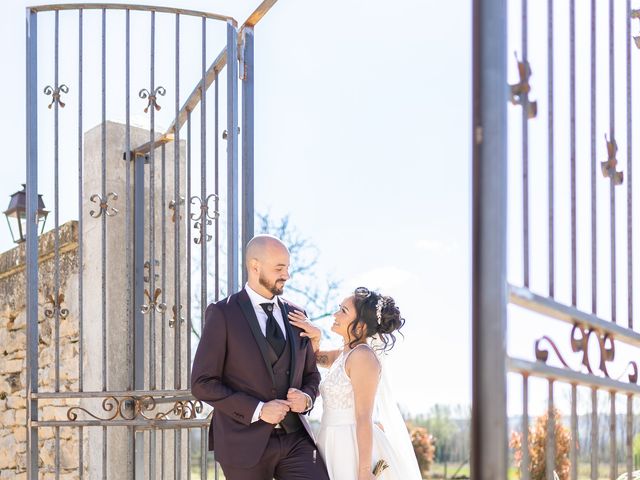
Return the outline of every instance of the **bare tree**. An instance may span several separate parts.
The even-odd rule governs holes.
[[[316,320],[330,315],[336,300],[340,282],[330,277],[323,279],[318,278],[317,270],[320,254],[319,250],[308,238],[303,236],[296,228],[291,225],[288,215],[278,219],[273,218],[268,214],[258,214],[259,225],[258,229],[259,233],[267,233],[275,236],[282,240],[289,248],[291,258],[290,263],[290,273],[291,279],[287,286],[287,292],[295,294],[297,300],[304,306],[311,320]]]
[[[337,293],[341,282],[329,277],[321,279],[318,273],[318,267],[320,255],[319,249],[290,222],[288,214],[281,218],[275,218],[267,213],[257,215],[257,233],[267,233],[275,236],[282,240],[288,247],[290,252],[290,274],[291,278],[286,287],[287,295],[293,301],[304,307],[311,320],[316,320],[326,317],[332,313],[333,305],[337,303]],[[202,302],[200,296],[201,270],[199,258],[193,257],[191,266],[192,286],[191,311],[195,318],[199,318],[202,313]],[[215,300],[215,271],[207,270],[207,295],[206,304]],[[219,298],[226,296],[223,262],[226,255],[223,248],[221,252],[221,275],[219,281],[220,286]],[[191,327],[193,335],[200,339],[199,321],[192,321]]]

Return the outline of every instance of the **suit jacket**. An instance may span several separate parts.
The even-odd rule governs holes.
[[[267,359],[267,341],[260,329],[255,312],[247,292],[243,289],[238,293],[209,306],[206,311],[205,324],[193,363],[191,389],[194,397],[213,406],[214,410],[209,431],[209,450],[215,449],[217,460],[234,467],[249,468],[257,464],[264,451],[274,426],[261,420],[250,423],[259,401],[267,402],[276,398],[272,366]],[[281,302],[288,343],[291,350],[290,387],[299,389],[309,395],[314,402],[317,396],[320,378],[311,344],[306,337],[300,337],[301,330],[289,324],[287,313],[292,310],[303,310],[284,300]],[[303,425],[311,433],[306,417],[300,415]]]

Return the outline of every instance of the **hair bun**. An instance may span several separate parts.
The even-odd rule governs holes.
[[[378,332],[384,334],[389,334],[400,329],[404,324],[405,321],[402,317],[400,311],[391,297],[383,297],[384,301],[382,307],[378,327]]]

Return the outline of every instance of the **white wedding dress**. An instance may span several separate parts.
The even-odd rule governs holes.
[[[331,480],[357,480],[358,456],[354,400],[352,384],[345,370],[345,363],[352,350],[339,355],[320,384],[320,390],[323,402],[323,414],[317,440],[317,446],[325,462]],[[396,430],[397,434],[388,438],[387,426],[383,420],[389,416],[378,418],[379,400],[377,397],[374,421],[381,423],[385,431],[381,430],[374,422],[373,431],[372,468],[381,458],[390,466],[376,479],[385,480],[418,480],[422,478],[419,472],[416,459],[410,444],[408,433],[398,411],[397,415],[402,426]],[[378,394],[387,387],[382,380],[378,389]],[[371,348],[363,344],[354,348]],[[405,449],[398,449],[398,443]]]

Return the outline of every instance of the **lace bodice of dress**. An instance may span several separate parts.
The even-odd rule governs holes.
[[[328,372],[321,382],[319,388],[322,396],[324,409],[345,409],[354,408],[353,388],[350,379],[347,375],[345,369],[345,362],[348,355],[343,351],[333,363]]]
[[[319,388],[322,396],[324,409],[354,409],[354,404],[353,388],[350,379],[346,373],[345,366],[346,361],[349,355],[353,350],[341,352],[337,359],[332,364],[327,374],[321,382]],[[368,345],[362,344],[354,348],[370,348]]]

